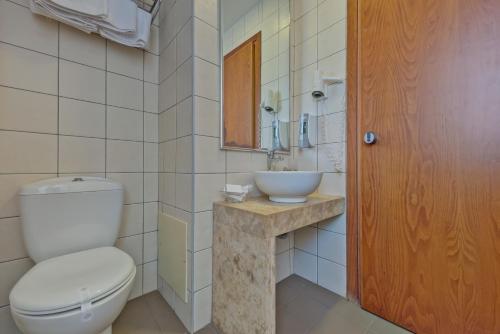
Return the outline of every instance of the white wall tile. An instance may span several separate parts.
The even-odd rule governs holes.
[[[182,137],[176,140],[176,154],[175,158],[176,170],[177,173],[192,173],[193,169],[193,137],[189,136],[185,136],[187,137]]]
[[[59,67],[59,92],[60,96],[101,103],[105,103],[105,72],[99,69],[63,60],[60,60]]]
[[[106,158],[107,161],[106,166],[107,170],[111,172],[143,172],[143,144],[138,142],[114,140],[107,140],[106,145],[107,145]]]
[[[345,157],[345,143],[331,143],[329,144],[324,144],[318,145],[318,170],[326,172],[346,172]]]
[[[294,66],[295,69],[300,69],[307,66],[317,62],[318,39],[315,34],[315,36],[311,37],[295,47],[295,51]]]
[[[150,262],[156,260],[157,258],[158,249],[157,244],[157,232],[155,231],[153,232],[149,232],[144,234],[144,263]]]
[[[153,202],[151,203],[145,203],[144,206],[144,231],[147,232],[156,231],[158,228],[158,204],[157,202]]]
[[[101,139],[64,136],[59,137],[59,173],[82,173],[105,172],[105,140]]]
[[[176,73],[176,88],[177,86],[176,95],[176,102],[180,102],[193,94],[193,59],[191,58],[184,62],[178,69]]]
[[[57,133],[57,97],[53,96],[4,87],[0,87],[0,129],[48,133]]]
[[[19,200],[18,195],[19,188],[23,185],[48,178],[52,178],[56,176],[55,174],[7,174],[1,175],[0,173],[0,218],[20,216]]]
[[[107,176],[111,179],[116,181],[120,183],[124,186],[124,204],[128,204],[139,203],[143,202],[143,173],[108,173]]]
[[[194,253],[193,257],[194,259],[193,290],[197,291],[204,288],[212,283],[212,249],[208,248]]]
[[[144,201],[147,202],[154,202],[158,201],[158,173],[151,173],[148,172],[144,173]]]
[[[158,106],[159,98],[158,93],[159,89],[159,85],[154,84],[146,82],[144,84],[144,111],[150,112],[153,113],[158,113],[159,111],[159,104]]]
[[[172,107],[175,106],[177,97],[177,87],[176,82],[177,74],[173,72],[170,76],[160,83],[159,90],[159,112],[163,112]]]
[[[154,143],[144,143],[144,171],[149,173],[154,172],[158,172],[158,144]]]
[[[139,79],[143,79],[143,51],[139,49],[130,47],[109,41],[107,43],[107,69],[108,71],[124,75]]]
[[[290,259],[291,259],[290,255],[290,251],[286,251],[276,256],[276,279],[278,283],[292,274],[292,271]]]
[[[33,15],[29,9],[20,6],[7,1],[0,1],[0,41],[5,42],[33,50],[56,56],[58,52],[58,24],[54,21],[38,15]]]
[[[294,13],[293,14],[296,19],[301,17],[303,15],[317,6],[318,2],[318,0],[292,0],[293,2]]]
[[[216,64],[220,63],[219,62],[219,51],[218,30],[210,25],[203,21],[198,19],[194,19],[194,54],[195,56]]]
[[[107,72],[107,103],[114,106],[139,110],[143,110],[143,84],[141,81],[120,75]]]
[[[56,95],[58,91],[57,72],[58,74],[58,62],[57,58],[3,43],[0,43],[0,85],[40,92]]]
[[[344,173],[324,173],[321,183],[318,189],[318,192],[325,194],[343,196],[345,196],[346,192],[346,177]]]
[[[194,1],[194,15],[209,24],[214,27],[218,27],[218,0],[205,0],[203,1]]]
[[[0,262],[2,262],[28,257],[28,254],[24,242],[21,222],[21,218],[17,217],[12,218],[6,218],[0,219]]]
[[[176,64],[178,68],[182,64],[189,58],[193,55],[193,21],[191,20],[185,24],[179,32],[176,38]]]
[[[174,40],[161,52],[159,60],[159,79],[161,83],[168,77],[175,72],[177,68],[176,57],[176,41]]]
[[[143,293],[145,294],[154,291],[158,289],[157,276],[158,278],[157,271],[157,261],[152,261],[154,262],[145,263],[143,266]]]
[[[317,8],[314,8],[308,12],[300,18],[296,20],[294,28],[295,33],[294,40],[296,44],[299,44],[311,37],[317,33]],[[303,0],[308,1],[310,0]]]
[[[318,58],[322,59],[331,55],[346,48],[346,34],[347,30],[346,25],[346,20],[342,20],[318,34]]]
[[[318,258],[318,284],[323,287],[340,295],[346,297],[346,279],[347,275],[346,271],[346,267],[340,265],[330,261]]]
[[[193,179],[192,174],[175,174],[175,203],[176,207],[180,208],[186,211],[193,211]]]
[[[193,98],[189,97],[178,104],[176,110],[177,114],[176,118],[177,136],[179,137],[188,135],[192,134],[193,130]]]
[[[144,113],[144,140],[148,142],[151,142],[158,143],[158,114]]]
[[[143,252],[143,235],[134,235],[126,237],[119,238],[116,243],[116,247],[122,250],[128,254],[132,257],[136,265],[142,264]]]
[[[220,149],[220,143],[219,138],[208,137],[202,136],[194,136],[195,163],[195,173],[224,173],[226,166],[226,152]]]
[[[57,170],[57,137],[53,135],[16,132],[10,131],[0,131],[0,162],[0,173],[55,173]]]
[[[318,27],[319,31],[321,31],[333,24],[339,21],[347,16],[347,0],[327,0],[320,3],[318,7]]]
[[[119,233],[119,237],[123,237],[143,233],[143,204],[132,204],[130,205],[124,205],[122,213],[122,221],[120,227]]]
[[[176,108],[175,106],[159,114],[159,138],[160,142],[171,140],[175,139],[177,137],[176,126]]]
[[[9,304],[9,294],[11,290],[19,279],[33,266],[32,260],[28,258],[18,260],[0,263],[0,307],[5,306]]]
[[[194,105],[193,109],[194,115],[194,131],[196,134],[209,136],[216,137],[220,137],[220,106],[219,102],[218,102],[201,97],[194,97]]]
[[[96,103],[64,98],[60,97],[59,100],[59,133],[61,134],[77,136],[83,136],[103,138],[105,137],[106,111],[105,105]]]
[[[319,237],[318,238],[318,255],[323,258],[337,263],[346,266],[346,237],[345,235],[323,230],[318,230]]]
[[[59,48],[60,57],[68,60],[87,65],[103,69],[106,67],[106,40],[94,34],[88,34],[64,24],[60,24],[60,41]]]
[[[194,63],[195,78],[194,87],[194,95],[205,97],[214,100],[220,100],[219,73],[219,69],[217,66],[199,58],[195,58]]]
[[[17,328],[13,319],[12,318],[10,311],[10,306],[0,307],[0,321],[2,332],[2,334],[21,334],[21,333]]]
[[[213,231],[213,211],[206,211],[204,212],[196,213],[194,216],[194,232],[193,251],[197,251],[208,248],[212,247]]]
[[[143,112],[129,109],[107,106],[107,138],[112,139],[117,139],[138,141],[142,141],[143,137]]]
[[[150,54],[152,53],[145,52],[144,55],[144,79],[145,81],[157,84],[159,83],[159,57],[156,55]]]
[[[340,215],[332,218],[322,222],[317,225],[321,229],[342,234],[346,234],[346,217],[345,213]]]
[[[294,273],[314,283],[317,283],[317,264],[318,260],[317,256],[315,256],[295,248],[293,259],[293,263]]]
[[[317,229],[312,227],[305,227],[295,231],[294,235],[295,248],[300,249],[311,254],[317,255],[318,251],[318,240]]]
[[[211,322],[212,308],[212,288],[210,285],[209,287],[194,293],[194,320],[193,330],[196,331],[200,330]]]
[[[136,274],[133,286],[129,296],[129,300],[131,300],[141,296],[143,293],[143,267],[142,265],[138,265],[137,267],[136,265]]]
[[[225,184],[225,174],[195,174],[194,180],[195,184],[195,211],[197,212],[201,211],[212,210],[213,202],[218,201],[223,199],[220,192],[223,188]]]

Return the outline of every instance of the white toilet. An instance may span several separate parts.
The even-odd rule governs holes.
[[[10,293],[10,305],[12,315],[19,329],[26,334],[88,334],[111,333],[111,325],[124,307],[132,288],[136,272],[136,268],[132,258],[127,254],[113,246],[118,236],[123,200],[123,187],[119,184],[103,178],[87,177],[63,177],[38,182],[22,187],[20,194],[23,233],[28,253],[37,264],[19,280]]]

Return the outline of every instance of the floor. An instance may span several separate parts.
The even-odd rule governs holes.
[[[294,275],[279,283],[277,287],[277,334],[406,334],[410,333],[375,316],[362,310],[358,306],[347,301],[341,297],[308,281]],[[119,317],[113,325],[113,334],[181,334],[188,333],[173,311],[164,300],[158,292],[153,292],[129,302]],[[218,334],[212,326],[207,326],[196,334]]]

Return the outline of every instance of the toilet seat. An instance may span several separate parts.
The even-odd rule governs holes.
[[[37,264],[22,277],[12,290],[10,296],[11,307],[16,313],[28,316],[42,316],[53,315],[78,309],[90,308],[92,304],[104,299],[117,291],[134,279],[136,269],[133,260],[129,255],[114,247],[101,247],[48,259]]]

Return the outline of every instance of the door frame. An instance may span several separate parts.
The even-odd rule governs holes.
[[[347,164],[346,197],[347,199],[346,213],[347,227],[347,297],[352,301],[359,303],[360,299],[360,279],[359,244],[360,236],[359,207],[359,168],[358,153],[359,133],[358,113],[359,67],[358,69],[359,51],[358,45],[359,41],[358,26],[359,28],[358,5],[359,0],[347,0],[347,80],[346,85],[347,93],[347,107],[346,122],[347,132],[346,136]]]

